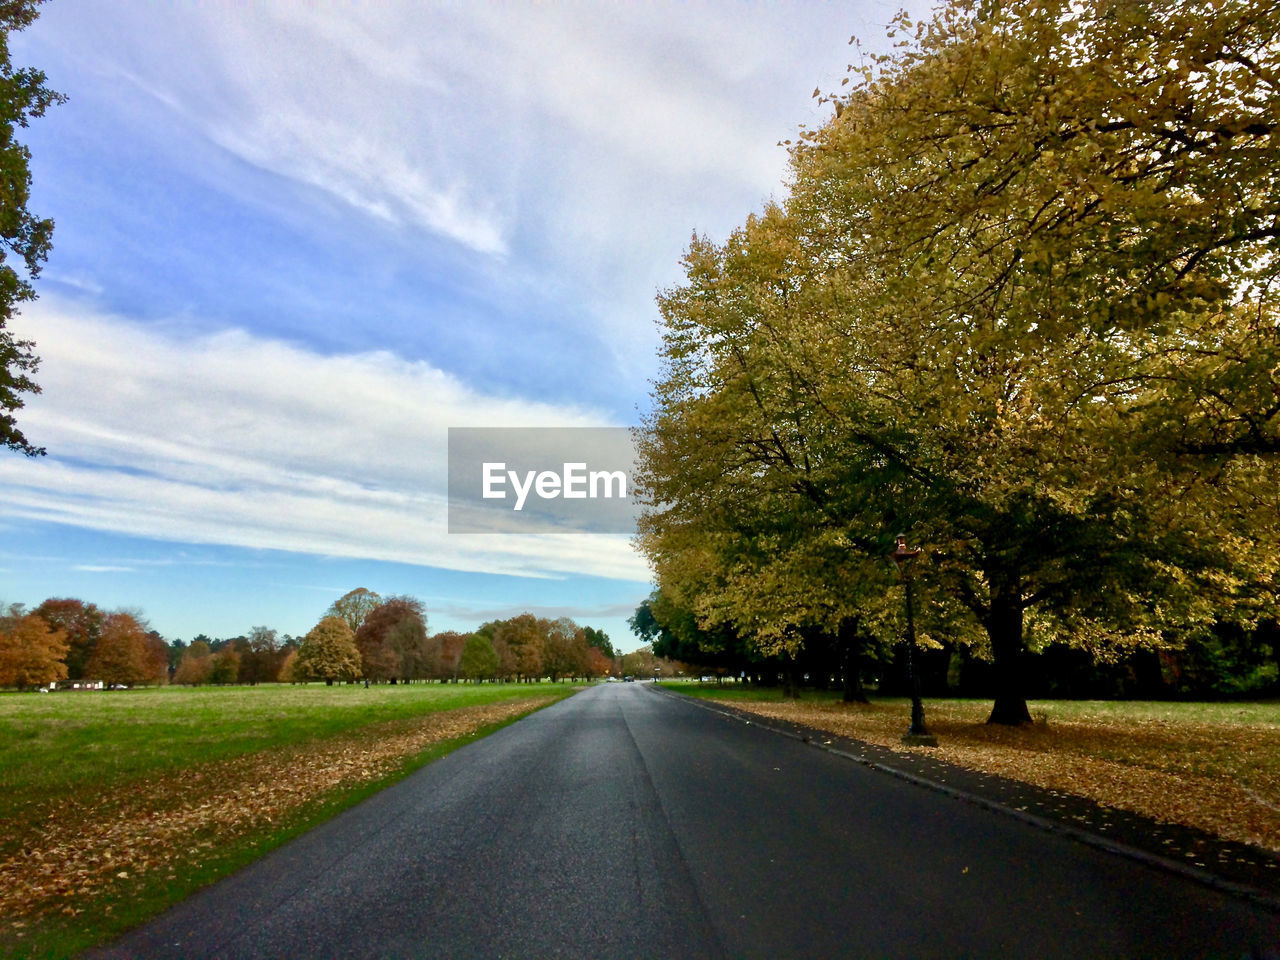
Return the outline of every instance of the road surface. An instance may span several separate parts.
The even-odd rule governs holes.
[[[637,684],[597,685],[447,756],[189,900],[99,955],[106,957],[587,957],[768,957],[1280,957],[1280,917],[1243,901],[936,793]]]

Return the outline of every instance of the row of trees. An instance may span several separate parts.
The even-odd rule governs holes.
[[[29,612],[20,605],[10,606],[0,620],[0,687],[28,688],[64,681],[130,686],[171,682],[184,685],[362,679],[371,682],[406,682],[423,680],[581,678],[604,676],[615,669],[615,653],[607,634],[592,627],[580,627],[568,618],[553,620],[525,615],[485,624],[472,635],[451,630],[430,635],[423,603],[409,596],[384,597],[359,587],[333,603],[318,624],[304,637],[291,637],[264,626],[253,627],[249,635],[215,641],[201,634],[188,644],[179,639],[169,643],[136,613],[103,611],[94,604],[70,598],[51,598]]]
[[[829,121],[791,145],[791,193],[718,244],[695,236],[685,259],[685,281],[660,296],[664,366],[641,435],[641,484],[650,506],[639,535],[666,602],[651,613],[712,659],[745,645],[754,655],[796,662],[809,650],[832,644],[852,670],[902,635],[903,587],[888,557],[900,532],[925,549],[913,566],[921,646],[959,648],[988,667],[993,723],[1025,723],[1028,655],[1060,644],[1105,664],[1226,634],[1250,637],[1275,614],[1280,436],[1280,24],[1270,0],[1221,0],[1210,17],[1182,0],[1127,4],[1098,0],[952,0],[921,25],[899,16],[895,52],[853,68]]]
[[[362,587],[337,600],[312,630],[304,637],[284,679],[336,681],[362,679],[374,682],[407,682],[415,680],[522,680],[602,677],[611,671],[615,655],[608,635],[591,627],[581,627],[567,617],[554,620],[524,614],[505,620],[487,622],[471,635],[452,631],[429,635],[426,629],[426,615],[419,601],[405,596],[386,599]]]
[[[1039,698],[1213,699],[1280,696],[1280,624],[1265,620],[1250,630],[1227,622],[1190,635],[1177,644],[1135,648],[1104,660],[1077,645],[1053,641],[1030,649],[1023,662],[1023,684],[1028,696]],[[880,693],[908,695],[904,649],[890,637],[870,637],[858,646],[858,658],[852,659],[849,639],[810,630],[803,647],[792,655],[766,655],[740,635],[723,632],[712,635],[698,629],[696,618],[687,610],[675,612],[668,598],[656,590],[637,610],[630,623],[657,656],[691,661],[701,672],[723,677],[744,677],[763,685],[842,687],[846,701],[864,701],[863,679],[873,684]],[[914,666],[927,696],[991,697],[994,689],[992,664],[982,649],[935,634],[935,643],[916,651]]]
[[[124,611],[108,612],[74,599],[50,599],[29,612],[21,605],[10,605],[0,618],[0,687],[34,687],[65,680],[102,682],[108,685],[131,685],[168,682],[170,654],[168,643],[136,614]]]

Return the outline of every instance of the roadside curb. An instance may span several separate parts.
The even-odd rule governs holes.
[[[1037,828],[1184,878],[1226,894],[1244,899],[1280,914],[1280,896],[1259,887],[1225,878],[1209,870],[1192,866],[1072,825],[1011,806],[998,800],[956,787],[885,762],[854,751],[872,746],[845,736],[793,723],[788,730],[775,719],[680,694],[654,685],[661,694],[747,725],[755,726],[908,782],[1015,819]],[[945,761],[931,761],[968,772]]]

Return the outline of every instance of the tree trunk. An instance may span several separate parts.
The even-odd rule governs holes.
[[[862,685],[862,676],[863,644],[858,632],[856,619],[851,617],[841,621],[837,633],[837,641],[840,652],[842,679],[842,702],[869,703],[868,699]]]
[[[995,697],[992,711],[987,723],[1015,726],[1032,723],[1025,697],[1022,674],[1022,663],[1024,651],[1023,614],[1019,589],[1007,586],[993,589],[987,628],[991,644],[994,664]]]
[[[784,697],[787,699],[797,699],[799,695],[799,687],[797,674],[798,669],[794,659],[789,658],[785,664],[783,676],[784,690]]]

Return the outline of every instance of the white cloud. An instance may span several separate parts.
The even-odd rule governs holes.
[[[92,54],[115,58],[134,86],[175,107],[192,128],[239,160],[327,196],[352,212],[395,227],[421,229],[490,259],[491,276],[563,291],[588,336],[606,341],[620,370],[635,384],[652,372],[653,291],[677,279],[680,253],[693,229],[721,235],[781,188],[787,156],[776,144],[819,115],[808,95],[816,85],[835,88],[852,53],[845,43],[853,31],[875,38],[899,4],[886,0],[851,5],[663,3],[448,4],[434,3],[316,4],[264,0],[259,3],[125,7],[90,4],[89,14],[111,39]],[[223,180],[221,188],[252,195],[264,188]],[[221,167],[195,155],[190,167]]]
[[[135,572],[135,568],[129,566],[111,565],[77,564],[72,567],[73,570],[84,572],[100,573],[115,572]]]
[[[0,458],[0,513],[175,541],[255,547],[527,576],[590,574],[645,581],[649,572],[624,537],[452,535],[446,533],[446,440],[450,426],[599,426],[607,423],[591,411],[484,395],[425,363],[407,363],[385,352],[330,357],[235,330],[200,338],[182,337],[45,301],[26,309],[17,333],[39,338],[43,395],[32,398],[23,413],[23,430],[51,450],[48,459]]]
[[[443,185],[423,164],[413,162],[399,146],[360,134],[329,118],[318,118],[286,109],[277,109],[272,115],[255,117],[248,125],[239,123],[210,130],[214,141],[243,160],[265,170],[291,178],[328,193],[367,215],[398,225],[413,223],[480,253],[498,255],[507,253],[504,228],[491,203],[471,199],[465,184],[458,180]]]

